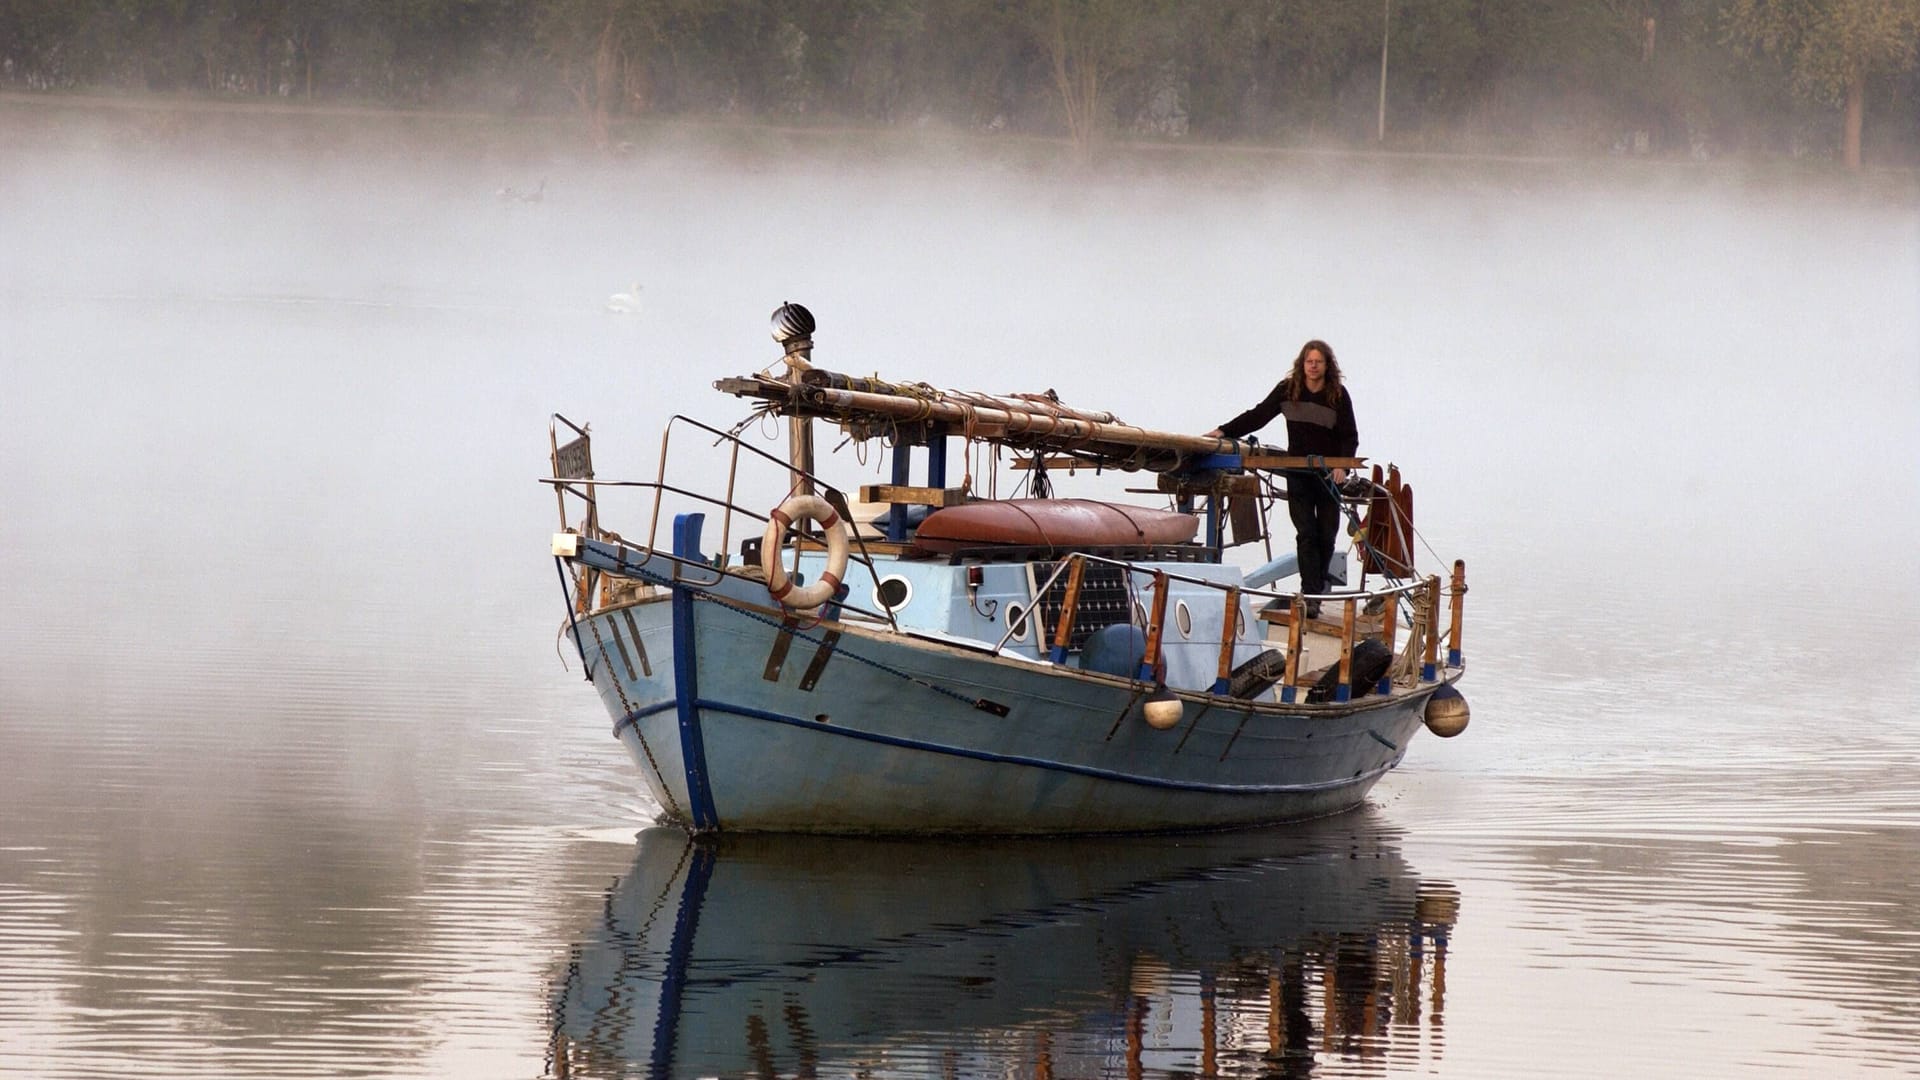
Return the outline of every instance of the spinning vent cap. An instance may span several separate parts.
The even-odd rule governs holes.
[[[797,339],[810,338],[816,326],[815,319],[809,310],[802,305],[790,301],[784,303],[773,312],[771,320],[772,337],[776,342],[784,344]]]

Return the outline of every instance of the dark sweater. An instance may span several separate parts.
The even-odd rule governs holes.
[[[1328,457],[1349,457],[1357,452],[1358,434],[1350,394],[1342,390],[1336,403],[1331,401],[1327,387],[1317,394],[1303,389],[1299,400],[1290,400],[1289,379],[1282,379],[1262,402],[1220,427],[1221,434],[1231,438],[1242,438],[1263,427],[1278,415],[1286,415],[1287,452],[1294,455],[1318,455]]]

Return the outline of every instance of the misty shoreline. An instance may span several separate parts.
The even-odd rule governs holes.
[[[741,117],[629,119],[615,125],[611,146],[596,147],[579,116],[219,100],[164,94],[60,94],[0,91],[0,135],[24,149],[154,152],[230,149],[412,155],[427,150],[545,168],[592,170],[682,153],[722,159],[752,169],[778,162],[924,166],[1102,179],[1203,177],[1232,186],[1276,180],[1459,181],[1473,187],[1488,182],[1529,187],[1592,183],[1756,187],[1920,203],[1920,166],[1870,165],[1855,175],[1829,161],[1729,155],[1711,160],[1664,156],[1487,152],[1164,139],[1107,139],[1083,159],[1069,137],[1027,132],[991,132],[941,125],[907,128],[836,123],[779,124]]]

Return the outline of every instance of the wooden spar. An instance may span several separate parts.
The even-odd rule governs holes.
[[[1169,591],[1169,582],[1164,572],[1156,571],[1153,580],[1154,599],[1148,625],[1146,645],[1138,676],[1142,681],[1157,680],[1156,670],[1159,665]]]
[[[1304,603],[1303,594],[1297,592],[1293,596],[1290,611],[1287,651],[1281,688],[1281,700],[1285,703],[1292,703],[1296,697],[1296,681],[1298,676],[1304,618]]]
[[[937,391],[923,385],[907,385],[894,383],[874,377],[853,376],[818,368],[811,368],[799,373],[798,382],[809,387],[849,390],[921,399],[931,394],[954,393]],[[1114,422],[1117,418],[1110,413],[1076,409],[1061,402],[1050,393],[1046,394],[1003,394],[966,393],[962,395],[965,404],[1015,408],[1044,415],[1063,416],[1098,422]]]
[[[1350,598],[1343,602],[1341,653],[1339,663],[1339,680],[1335,701],[1345,701],[1351,698],[1354,633],[1356,617],[1356,601]]]
[[[1451,616],[1448,653],[1448,665],[1454,667],[1461,666],[1461,640],[1464,596],[1467,590],[1463,560],[1455,560],[1453,567],[1451,585]]]
[[[1274,469],[1314,467],[1359,468],[1365,460],[1357,457],[1320,459],[1271,453],[1267,447],[1237,440],[1159,431],[1116,422],[1103,422],[1016,407],[1004,398],[998,408],[938,397],[900,395],[791,383],[765,378],[722,379],[714,385],[723,391],[778,403],[775,412],[823,416],[844,421],[865,418],[919,423],[929,421],[950,423],[956,432],[985,428],[1004,432],[1003,438],[1024,445],[1103,452],[1114,457],[1126,456],[1118,448],[1154,451],[1172,455],[1241,455],[1247,467]],[[1177,459],[1154,463],[1168,469],[1179,465]]]
[[[1224,613],[1222,635],[1214,693],[1223,695],[1229,692],[1238,627],[1240,591],[1239,586],[1229,586],[1225,592],[1223,608]]]
[[[962,425],[969,416],[989,424],[1004,425],[1009,435],[1021,435],[1068,443],[1105,442],[1126,446],[1198,454],[1254,452],[1255,447],[1229,439],[1167,433],[1116,423],[1105,423],[1012,410],[842,390],[821,390],[817,401],[835,410],[869,413],[899,419],[934,419]]]
[[[810,495],[815,493],[812,477],[814,465],[814,449],[812,431],[812,417],[801,414],[793,414],[788,417],[789,433],[789,459],[795,470],[794,494]],[[802,533],[806,531],[806,523],[802,522]]]
[[[1087,560],[1083,558],[1075,558],[1069,571],[1055,636],[1050,653],[1051,661],[1063,664],[1070,645],[1073,626],[1077,612],[1078,596],[1082,583]]]
[[[1400,596],[1396,594],[1388,596],[1382,615],[1380,638],[1391,657],[1395,650],[1396,622]],[[1391,691],[1392,677],[1392,663],[1379,679],[1377,690],[1383,695]]]
[[[1428,608],[1430,615],[1426,629],[1425,652],[1422,673],[1422,681],[1434,681],[1439,677],[1437,664],[1440,633],[1438,622],[1441,603],[1441,583],[1438,575],[1430,575],[1427,580]]]

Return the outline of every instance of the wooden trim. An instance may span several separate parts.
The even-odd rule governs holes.
[[[1224,613],[1221,648],[1218,660],[1217,680],[1227,680],[1231,678],[1238,626],[1240,591],[1239,587],[1231,586],[1226,590],[1224,601]]]
[[[1053,652],[1057,663],[1063,657],[1069,646],[1087,560],[1079,557],[1069,569],[1060,616],[1056,626],[1053,644]],[[1033,607],[1038,607],[1041,597],[1036,596]]]
[[[962,488],[936,488],[874,484],[859,487],[860,500],[872,504],[907,504],[943,507],[958,505],[967,502],[968,492]]]
[[[1461,644],[1464,596],[1466,591],[1464,560],[1455,560],[1452,572],[1451,619],[1448,650],[1451,658],[1460,654]]]
[[[1309,619],[1303,617],[1300,621],[1308,631],[1333,636],[1339,632],[1340,623],[1324,613],[1320,618]],[[1382,615],[1370,616],[1363,614],[1356,614],[1354,622],[1355,631],[1364,637],[1380,633],[1384,619],[1384,611]],[[1284,626],[1294,622],[1290,610],[1262,610],[1256,613],[1256,617],[1260,622]]]
[[[1362,457],[1327,457],[1316,460],[1304,455],[1257,455],[1249,454],[1242,457],[1243,468],[1272,469],[1304,469],[1321,466],[1331,469],[1357,470],[1365,465],[1366,459]]]
[[[1424,663],[1429,669],[1437,666],[1439,644],[1440,640],[1439,615],[1441,604],[1441,581],[1437,575],[1429,575],[1428,582],[1429,608],[1431,612],[1426,637]]]
[[[1301,653],[1302,633],[1304,618],[1289,620],[1288,644],[1284,672],[1281,684],[1284,692],[1283,697],[1286,703],[1292,704],[1292,692],[1299,674],[1299,661]],[[1293,598],[1290,611],[1299,612],[1304,606],[1303,594],[1296,593]]]
[[[1348,599],[1343,602],[1339,684],[1343,688],[1352,688],[1352,668],[1356,607],[1356,600]]]
[[[849,545],[853,553],[863,552],[869,556],[884,555],[898,557],[916,553],[912,543],[880,540],[862,537]],[[816,536],[794,537],[788,545],[804,551],[828,551],[827,544]],[[850,562],[860,562],[856,555]]]
[[[1142,678],[1146,679],[1159,664],[1165,624],[1165,618],[1170,590],[1166,573],[1156,570],[1152,587],[1155,593],[1149,618],[1147,640],[1142,662]]]

